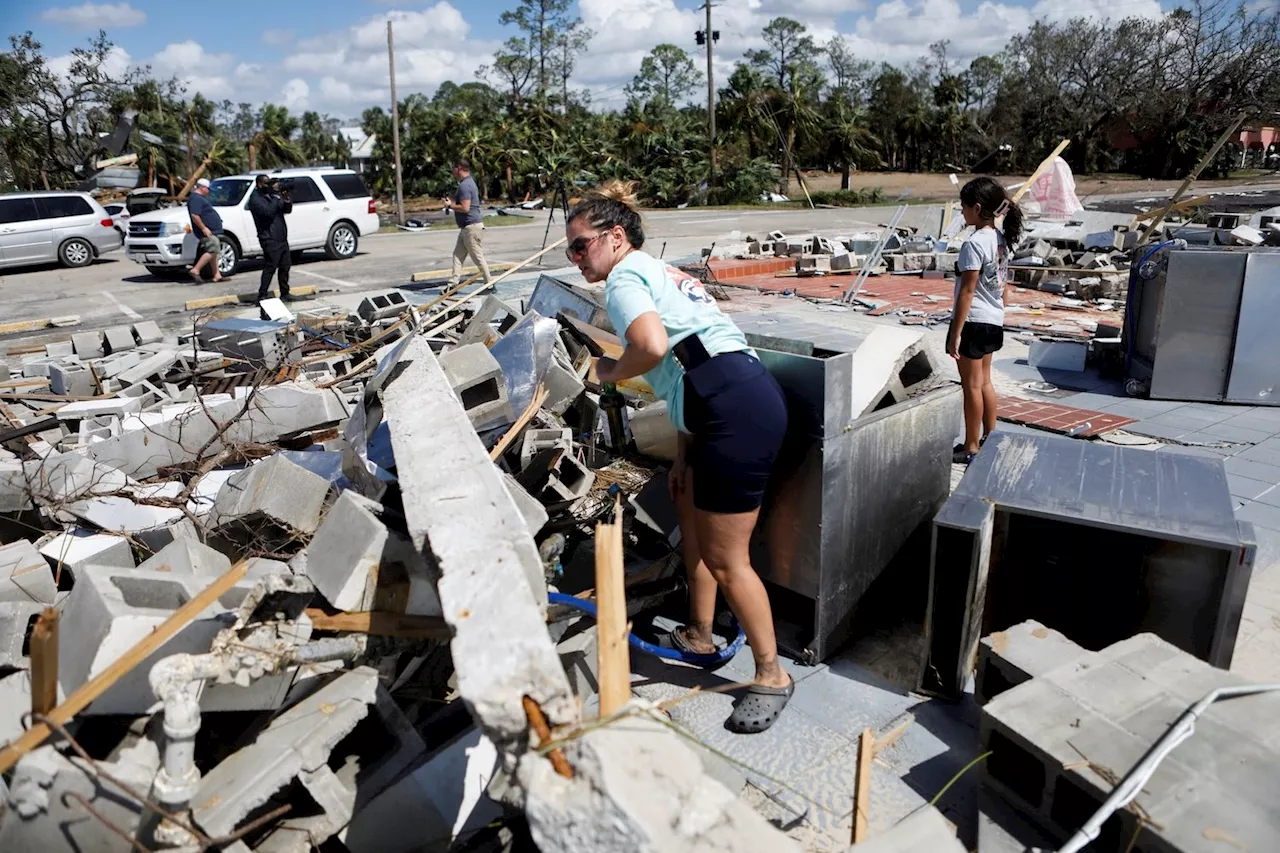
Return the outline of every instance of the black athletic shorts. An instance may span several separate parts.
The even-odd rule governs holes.
[[[684,422],[692,437],[687,460],[693,476],[693,504],[700,510],[719,513],[743,513],[760,508],[770,474],[785,437],[787,425],[787,406],[780,386],[759,360],[744,351],[718,355],[686,373],[684,380]]]
[[[983,323],[967,322],[962,326],[958,350],[961,356],[970,359],[978,360],[1001,349],[1003,345],[1003,326]]]

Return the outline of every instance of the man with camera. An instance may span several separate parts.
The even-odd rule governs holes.
[[[258,295],[258,301],[268,298],[272,279],[278,270],[280,297],[284,301],[295,301],[289,290],[289,276],[291,260],[285,216],[293,210],[287,189],[283,189],[279,180],[260,173],[256,179],[255,189],[249,201],[249,209],[254,220],[259,241],[263,251],[264,265]]]

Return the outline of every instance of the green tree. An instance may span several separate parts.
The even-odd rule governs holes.
[[[687,52],[678,46],[665,43],[657,46],[642,60],[639,72],[634,78],[627,91],[631,96],[646,100],[658,100],[663,103],[674,106],[703,84],[704,78]]]
[[[565,48],[560,41],[580,25],[580,19],[570,17],[571,0],[520,0],[518,8],[502,12],[499,19],[502,25],[516,25],[525,35],[521,45],[514,45],[509,41],[508,46],[514,48],[512,55],[528,58],[535,83],[535,93],[539,99],[545,101],[556,76],[556,67]]]
[[[807,74],[812,74],[823,51],[807,33],[807,28],[797,21],[784,17],[777,17],[764,27],[762,34],[768,49],[748,51],[746,55],[749,62],[767,73],[777,81],[777,87],[783,91],[795,92],[798,80]]]
[[[265,104],[258,113],[256,119],[257,130],[247,143],[248,161],[249,170],[297,165],[303,162],[303,156],[292,138],[299,127],[299,120],[290,114],[288,108],[281,105]]]

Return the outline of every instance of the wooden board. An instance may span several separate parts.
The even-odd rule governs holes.
[[[450,639],[451,632],[443,618],[438,617],[371,611],[330,613],[318,608],[307,608],[306,613],[316,630],[360,633],[377,636],[436,639]]]
[[[596,583],[599,703],[601,717],[607,717],[622,709],[630,699],[631,693],[625,582],[623,564],[621,505],[615,501],[615,522],[611,524],[598,523],[596,529],[595,552],[595,579]]]

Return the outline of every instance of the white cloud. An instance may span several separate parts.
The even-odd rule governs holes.
[[[307,109],[310,88],[306,81],[299,78],[295,78],[288,81],[281,91],[282,100],[284,105],[293,111],[301,111]]]
[[[41,14],[41,20],[77,29],[93,30],[102,29],[106,30],[140,26],[147,21],[147,14],[127,3],[109,4],[97,4],[89,2],[78,6],[48,9]]]
[[[294,38],[294,34],[292,30],[284,29],[267,29],[261,35],[261,41],[266,44],[276,46],[289,44]]]
[[[188,96],[198,92],[212,101],[235,96],[236,100],[251,100],[242,85],[233,86],[229,77],[246,66],[237,63],[233,54],[215,54],[207,52],[200,43],[191,40],[169,44],[153,56],[149,62],[153,73],[159,78],[176,77],[185,88]]]
[[[101,66],[102,71],[112,77],[119,77],[125,74],[134,64],[128,52],[119,46],[115,44],[107,54]],[[75,58],[69,54],[49,58],[48,63],[51,72],[60,77],[66,77]]]

